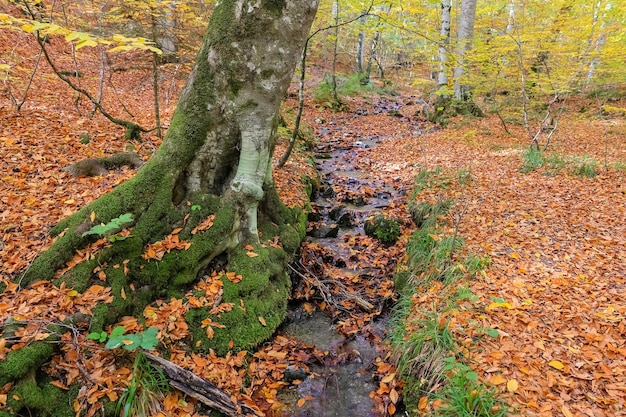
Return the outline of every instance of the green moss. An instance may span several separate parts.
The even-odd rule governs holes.
[[[364,229],[367,235],[377,238],[383,244],[391,245],[395,243],[400,235],[400,227],[397,221],[383,217],[385,216],[378,215],[371,219],[365,221],[364,225]]]
[[[45,379],[40,385],[42,394],[46,402],[47,411],[48,411],[51,417],[75,417],[76,413],[74,412],[72,407],[73,401],[77,396],[81,387],[79,384],[73,384],[68,391],[62,390],[50,384],[50,379]]]
[[[104,330],[106,325],[110,324],[111,318],[110,320],[109,307],[104,304],[98,304],[93,308],[92,313],[93,313],[91,321],[90,330],[92,332],[100,332]]]
[[[252,250],[260,256],[248,257],[246,249],[233,252],[228,269],[242,275],[242,281],[234,283],[225,278],[222,280],[224,284],[223,302],[234,304],[233,310],[211,317],[226,327],[222,329],[214,328],[215,332],[212,339],[207,339],[206,330],[200,323],[208,316],[208,309],[192,309],[186,314],[186,319],[193,336],[194,342],[200,341],[199,350],[205,351],[211,348],[220,354],[226,353],[229,349],[229,342],[234,341],[234,350],[251,349],[271,336],[286,316],[286,306],[290,284],[290,279],[284,271],[285,253],[281,248],[264,248],[257,246]]]
[[[9,391],[7,401],[7,407],[16,412],[20,411],[23,408],[27,408],[30,412],[37,411],[43,411],[45,408],[46,400],[43,396],[40,388],[35,379],[35,372],[31,369],[28,375],[19,380],[13,388]]]
[[[54,348],[52,344],[44,342],[37,342],[19,349],[9,352],[4,360],[0,362],[0,387],[9,382],[20,378],[24,376],[32,369],[37,368],[49,360],[54,352]]]
[[[76,414],[72,408],[73,399],[77,397],[80,387],[78,384],[72,385],[68,391],[62,390],[50,384],[51,379],[47,376],[40,381],[36,381],[35,376],[35,372],[31,372],[31,374],[19,381],[9,393],[7,400],[7,408],[12,412],[5,415],[36,415],[43,417],[74,417]],[[27,413],[19,412],[24,409],[28,410]],[[1,416],[6,414],[0,413]]]
[[[400,270],[395,273],[393,277],[394,285],[397,292],[401,294],[405,292],[408,288],[409,292],[411,290],[408,286],[410,282],[411,272],[407,269],[403,269],[405,270]]]

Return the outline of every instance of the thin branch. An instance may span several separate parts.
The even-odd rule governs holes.
[[[341,296],[345,298],[353,301],[362,308],[367,311],[371,311],[375,308],[373,305],[359,296],[349,291],[346,285],[340,281],[333,279],[320,279],[309,271],[304,265],[299,264],[299,267],[303,269],[306,273],[303,273],[297,270],[291,265],[288,267],[301,278],[319,290],[324,301],[328,304],[340,309],[342,307],[334,299],[332,291],[328,285],[328,283],[337,287]]]

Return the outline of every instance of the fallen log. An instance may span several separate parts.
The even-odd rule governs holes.
[[[241,402],[237,404],[233,402],[229,394],[225,392],[210,382],[187,370],[169,361],[145,351],[145,355],[152,365],[163,373],[171,386],[196,399],[203,404],[230,417],[253,416],[263,415],[258,413],[255,410]]]

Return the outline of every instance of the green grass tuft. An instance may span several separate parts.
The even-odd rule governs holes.
[[[446,364],[444,368],[446,378],[446,382],[442,389],[435,395],[435,399],[442,400],[443,406],[435,411],[435,416],[448,417],[504,417],[509,415],[512,410],[504,400],[497,398],[497,394],[494,388],[488,387],[480,382],[476,373],[467,365],[461,362],[457,361],[455,357],[449,357],[443,360]]]

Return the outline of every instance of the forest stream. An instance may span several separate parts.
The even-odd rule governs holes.
[[[379,180],[363,163],[363,158],[386,137],[364,132],[364,116],[373,113],[393,117],[402,105],[400,101],[380,99],[371,110],[356,110],[329,120],[317,119],[317,134],[320,141],[316,149],[316,163],[322,182],[314,196],[313,209],[310,215],[307,241],[303,246],[300,260],[294,264],[295,299],[290,303],[289,321],[282,328],[282,335],[297,339],[302,345],[314,347],[313,359],[307,363],[308,370],[291,364],[285,372],[285,381],[297,383],[279,393],[278,398],[288,407],[283,415],[292,417],[315,416],[321,417],[372,416],[380,415],[370,393],[378,388],[376,372],[377,361],[389,360],[388,349],[384,344],[387,324],[393,303],[392,279],[397,257],[380,254],[394,250],[367,236],[364,230],[364,222],[378,214],[382,214],[395,202],[403,201],[404,190]],[[351,320],[360,324],[355,327],[343,325]],[[324,294],[319,285],[328,287],[329,293]],[[318,285],[310,285],[313,275]],[[355,317],[355,310],[364,317]],[[380,251],[375,256],[371,250]],[[380,291],[381,287],[389,291]]]

